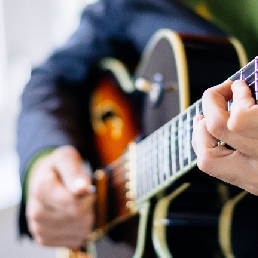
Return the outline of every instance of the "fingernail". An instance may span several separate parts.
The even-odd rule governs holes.
[[[87,183],[85,179],[83,178],[78,177],[78,179],[77,177],[74,181],[74,185],[76,189],[82,189],[87,187]]]

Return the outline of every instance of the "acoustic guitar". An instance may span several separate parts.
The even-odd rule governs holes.
[[[89,257],[122,257],[179,257],[234,257],[234,239],[231,234],[235,207],[249,195],[242,190],[210,177],[199,171],[196,165],[196,157],[191,145],[191,139],[194,116],[202,112],[201,95],[206,88],[220,83],[228,78],[233,81],[244,76],[247,83],[254,88],[254,72],[257,68],[254,60],[247,64],[245,53],[240,43],[234,38],[197,37],[192,35],[181,35],[166,28],[157,32],[148,43],[138,66],[132,71],[120,60],[105,58],[100,64],[100,74],[98,82],[91,96],[90,113],[95,147],[100,158],[99,167],[92,176],[96,187],[96,224],[85,245],[86,252],[69,250],[66,256],[70,258]]]

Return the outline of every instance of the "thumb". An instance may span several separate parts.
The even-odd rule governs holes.
[[[52,156],[54,167],[60,179],[63,184],[69,191],[78,196],[87,194],[92,191],[91,179],[89,173],[86,168],[84,164],[83,160],[78,150],[71,146],[62,146],[55,150]]]

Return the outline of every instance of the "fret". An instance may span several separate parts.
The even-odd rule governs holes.
[[[152,141],[152,161],[153,163],[151,176],[154,178],[154,188],[155,188],[159,185],[158,170],[158,140],[157,133],[155,133],[151,135]]]
[[[188,127],[187,114],[187,109],[186,112],[183,113],[182,118],[182,124],[183,126],[181,130],[182,136],[182,143],[183,143],[182,147],[182,151],[183,167],[182,165],[181,169],[187,165],[188,165],[188,142],[187,131]]]
[[[142,173],[142,177],[141,177],[143,185],[140,187],[142,187],[141,192],[142,190],[142,195],[144,195],[149,192],[149,191],[152,187],[153,183],[153,177],[151,176],[152,168],[152,162],[151,164],[152,156],[152,148],[153,148],[151,140],[152,140],[150,136],[143,141],[143,145],[142,147],[145,157],[142,157],[142,158],[141,162],[143,163],[142,168],[143,166]]]
[[[145,145],[145,154],[147,158],[145,161],[145,164],[146,170],[143,170],[142,177],[143,187],[142,185],[142,190],[144,194],[148,193],[149,189],[151,189],[151,188],[153,184],[153,179],[151,175],[152,168],[151,159],[152,159],[151,154],[152,156],[151,150],[150,152],[152,146],[151,143],[151,137],[149,137],[144,141]],[[144,157],[141,158],[144,159]]]
[[[187,161],[186,165],[189,165],[191,162],[191,148],[192,150],[191,144],[192,132],[191,127],[192,129],[193,120],[191,116],[191,110],[189,107],[186,112],[187,112],[187,121],[186,119],[187,126],[186,131],[187,129],[186,137],[187,135],[186,139],[187,143],[186,141],[187,151]]]
[[[137,183],[137,198],[138,198],[144,194],[144,187],[146,187],[146,185],[144,183],[143,177],[145,173],[145,169],[144,171],[145,165],[143,164],[147,161],[148,157],[146,154],[144,147],[145,146],[143,142],[142,142],[137,145],[137,178],[139,179]]]
[[[171,139],[170,144],[171,144],[170,148],[171,158],[170,156],[171,162],[171,176],[175,174],[176,174],[177,169],[176,154],[176,145],[177,141],[176,132],[176,120],[174,119],[172,119],[170,123],[171,125],[170,129],[171,129],[170,137]]]
[[[199,112],[198,104],[196,102],[196,104],[190,107],[190,133],[191,137],[190,141],[192,140],[193,126],[193,119]],[[196,155],[192,147],[192,146],[191,144],[190,155],[190,160],[189,164],[190,163],[194,160],[196,159]]]
[[[169,174],[169,170],[168,155],[168,141],[167,134],[168,136],[167,129],[167,125],[164,125],[157,131],[158,135],[158,170],[159,180],[159,184],[162,184],[167,178]]]
[[[148,150],[150,146],[148,140],[147,141],[145,140],[142,147],[144,152],[145,158],[143,156],[141,162],[143,162],[142,177],[141,176],[142,182],[142,190],[141,188],[142,195],[146,194],[150,188],[150,184],[151,184],[149,176],[150,170],[149,161],[151,157],[150,156],[150,152],[148,152]]]
[[[151,189],[152,181],[151,183],[152,178],[150,176],[151,171],[151,167],[150,163],[151,157],[150,149],[152,146],[150,142],[149,136],[148,138],[147,138],[138,144],[140,146],[139,151],[142,154],[137,155],[138,161],[138,172],[140,175],[139,179],[141,180],[140,184],[138,184],[138,186],[139,198],[147,193],[148,193],[149,189]]]
[[[170,171],[170,154],[171,156],[170,150],[170,146],[169,148],[170,142],[170,127],[171,127],[170,123],[168,123],[164,125],[164,176],[165,180],[167,180],[169,179]]]
[[[179,137],[178,139],[179,131],[178,132],[179,125],[179,121],[177,118],[175,121],[175,153],[174,151],[175,158],[175,162],[176,168],[174,172],[176,174],[180,169],[180,160],[179,155],[180,157],[179,150]]]
[[[198,111],[198,106],[197,101],[196,103],[188,108],[189,110],[189,115],[191,120],[193,120],[193,118],[197,115]]]
[[[177,138],[177,154],[178,152],[177,158],[178,168],[177,166],[177,171],[180,171],[182,166],[183,166],[182,159],[182,119],[180,119],[181,117],[181,113],[178,117],[178,118],[177,122],[178,121]]]
[[[157,174],[158,172],[159,185],[163,183],[164,179],[164,174],[163,176],[164,170],[164,130],[163,126],[157,130],[157,143],[158,141],[157,148],[158,163]]]
[[[153,176],[152,178],[152,171],[153,167],[152,160],[152,151],[153,147],[152,143],[152,139],[151,137],[147,137],[146,142],[146,155],[147,155],[149,159],[147,160],[146,161],[146,168],[147,168],[145,176],[143,179],[144,179],[144,182],[146,182],[146,191],[147,193],[149,188],[150,189],[155,185],[154,178]]]
[[[154,145],[155,151],[155,167],[154,171],[156,178],[157,185],[155,186],[159,186],[160,182],[160,168],[159,159],[161,154],[159,153],[160,147],[161,149],[159,136],[160,133],[159,133],[161,129],[160,128],[154,133],[155,137],[155,147]]]
[[[139,161],[139,156],[143,155],[141,153],[141,144],[137,144],[135,148],[135,157],[136,161],[134,162],[137,164],[133,164],[135,167],[136,168],[135,171],[136,183],[135,181],[136,187],[136,199],[138,198],[140,193],[140,189],[139,185],[141,182],[141,163]],[[132,155],[133,154],[129,155],[132,156]],[[130,164],[132,162],[131,160]],[[130,147],[129,150],[130,152]]]
[[[196,104],[197,104],[198,109],[196,113],[196,114],[203,114],[202,107],[202,101],[201,100],[202,99],[198,100]],[[199,113],[197,113],[197,112],[198,112]]]
[[[184,166],[184,134],[184,114],[182,114],[178,116],[178,149],[179,157],[178,155],[179,163],[179,167],[178,171],[182,169]]]
[[[153,173],[155,165],[155,161],[154,159],[155,155],[154,150],[155,148],[152,134],[145,139],[147,148],[146,149],[147,154],[149,159],[146,162],[146,168],[147,166],[146,174],[144,178],[147,188],[147,192],[153,188],[156,187],[157,183],[157,179],[156,178],[155,173]]]
[[[149,158],[146,162],[147,166],[146,175],[144,179],[147,183],[147,189],[152,189],[153,186],[154,188],[155,183],[155,179],[152,175],[153,165],[152,160],[153,162],[153,156],[152,158],[153,152],[153,147],[154,149],[152,142],[152,137],[148,137],[147,140],[147,147],[146,152]]]
[[[142,191],[142,195],[146,194],[150,188],[151,182],[151,178],[149,178],[150,168],[150,166],[149,161],[151,157],[150,156],[150,152],[147,150],[149,149],[151,145],[150,146],[148,139],[147,141],[145,140],[142,147],[144,151],[145,159],[143,156],[141,162],[143,162],[143,164],[142,177],[141,177],[143,184],[141,191]]]
[[[255,75],[254,90],[254,96],[257,104],[258,98],[258,59],[256,56],[255,61],[255,72],[254,70]]]

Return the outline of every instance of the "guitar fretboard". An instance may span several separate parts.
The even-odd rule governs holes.
[[[196,156],[191,145],[193,126],[193,118],[198,114],[202,114],[202,100],[200,99],[177,116],[172,119],[153,133],[137,144],[135,148],[135,162],[134,166],[135,174],[135,185],[136,187],[134,193],[136,204],[151,197],[161,190],[165,188],[178,178],[187,172],[196,165]],[[256,100],[258,99],[258,58],[256,58],[228,79],[233,80],[244,79],[251,89]]]

